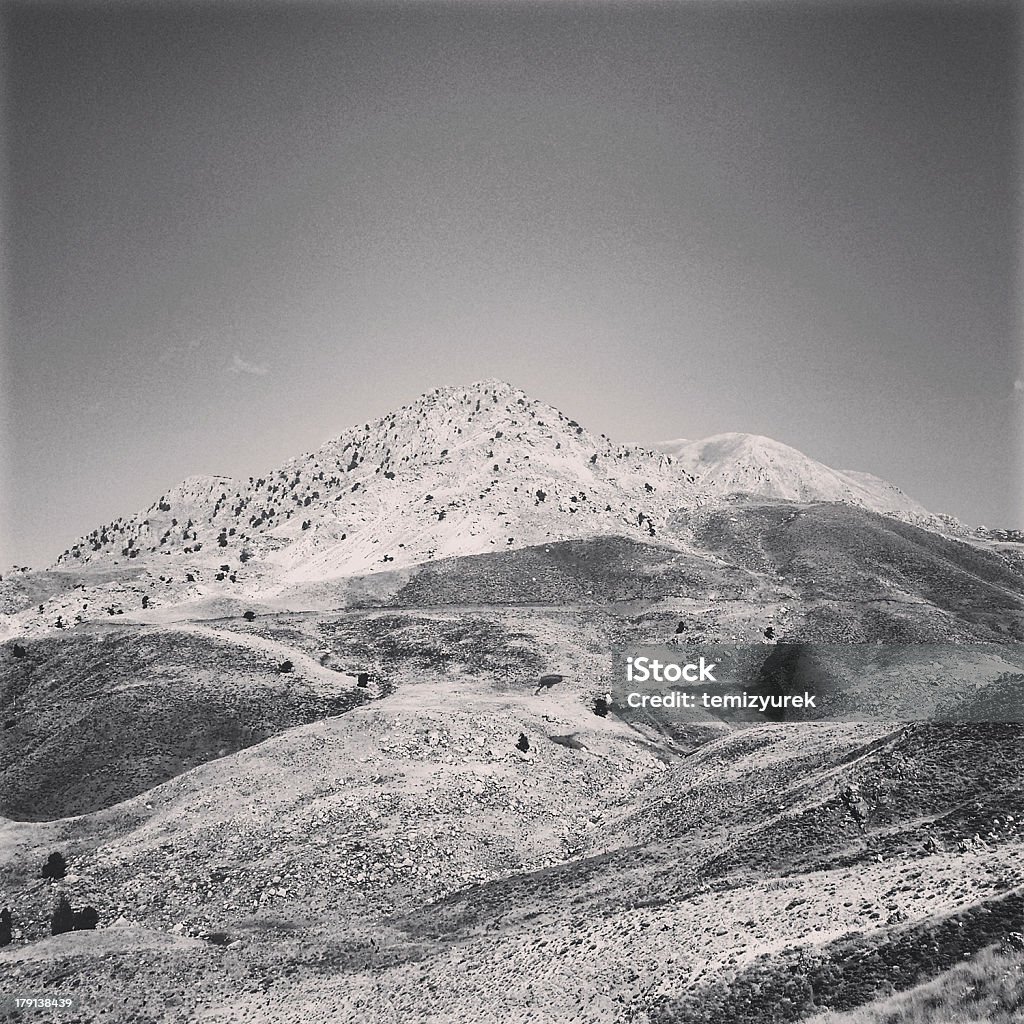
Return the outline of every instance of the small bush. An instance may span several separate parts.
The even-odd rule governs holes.
[[[61,894],[51,917],[51,934],[56,935],[75,930],[75,916],[71,906],[65,895]]]
[[[45,879],[56,880],[63,879],[66,875],[66,862],[62,854],[58,852],[54,852],[49,857],[41,872],[41,877]]]
[[[95,930],[98,923],[99,917],[98,911],[93,906],[87,906],[81,910],[73,912],[73,926],[74,930]]]

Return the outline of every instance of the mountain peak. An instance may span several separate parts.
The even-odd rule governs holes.
[[[716,493],[743,492],[781,500],[846,502],[878,511],[923,514],[926,510],[892,484],[866,473],[834,470],[786,444],[766,436],[739,432],[727,432],[696,440],[678,440],[657,444],[656,448],[675,457],[681,466],[694,475],[700,485]]]
[[[739,492],[793,501],[843,501],[886,512],[921,509],[895,488],[864,474],[841,474],[770,438],[736,432],[647,448],[614,443],[502,379],[490,378],[434,389],[375,421],[354,425],[316,450],[299,456],[259,478],[240,481],[214,476],[190,477],[142,512],[99,528],[72,545],[62,562],[184,559],[205,562],[259,564],[283,585],[406,566],[449,556],[512,549],[577,538],[616,535],[686,546],[678,531],[679,511],[695,508],[717,494]]]
[[[677,469],[667,455],[615,444],[505,381],[491,378],[435,389],[377,420],[352,426],[316,450],[296,457],[259,479],[191,478],[141,513],[98,530],[74,544],[62,561],[184,557],[230,563],[234,554],[260,560],[286,584],[399,567],[451,555],[487,552],[592,536],[620,535],[671,540],[670,521],[675,512],[701,500],[690,477]]]

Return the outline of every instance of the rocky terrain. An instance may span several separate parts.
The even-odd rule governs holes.
[[[671,453],[618,446],[498,381],[435,392],[256,481],[192,480],[75,543],[52,569],[8,574],[0,584],[4,643],[0,644],[0,906],[12,911],[11,943],[0,948],[0,991],[77,1000],[62,1016],[0,1004],[0,1019],[97,1021],[612,1022],[877,1024],[903,1019],[939,1022],[973,1006],[994,1024],[1020,1020],[1024,934],[1024,726],[1007,709],[1024,705],[1024,571],[1011,536],[949,530],[887,484],[806,464],[781,446],[731,439]],[[612,653],[646,645],[744,644],[753,666],[783,663],[793,683],[826,685],[843,712],[826,721],[685,721],[667,712],[627,708]],[[75,909],[96,908],[98,929],[50,935],[50,916],[62,892]],[[67,860],[63,878],[41,877],[53,852]],[[900,1018],[927,1006],[945,1016]]]
[[[326,578],[412,564],[447,555],[526,546],[549,540],[609,533],[653,537],[671,509],[699,501],[692,478],[668,456],[637,447],[617,445],[501,381],[484,381],[467,387],[438,389],[380,420],[351,428],[316,451],[293,460],[258,479],[192,478],[165,493],[147,510],[103,526],[75,542],[59,560],[60,565],[96,564],[123,565],[138,557],[157,555],[156,563],[199,553],[235,564],[259,559],[280,571],[285,582]]]

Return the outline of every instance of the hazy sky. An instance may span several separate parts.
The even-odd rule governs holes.
[[[1020,425],[1024,404],[1018,318],[1019,35],[1012,4],[722,3],[557,4],[6,4],[4,453],[7,459],[0,564],[47,562],[93,526],[142,507],[189,473],[258,474],[436,386],[500,376],[611,438],[644,442],[736,430],[772,435],[835,467],[868,470],[893,481],[931,508],[992,525],[1022,526]]]

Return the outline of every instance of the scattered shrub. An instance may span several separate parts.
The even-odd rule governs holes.
[[[41,873],[41,877],[45,879],[56,880],[63,879],[66,875],[67,868],[65,859],[60,852],[55,852],[50,854],[46,863],[43,867]]]
[[[96,909],[91,906],[87,906],[81,910],[73,912],[73,930],[95,930],[99,919],[99,915]]]
[[[56,935],[75,930],[75,916],[71,906],[66,896],[62,893],[51,916],[51,935]]]

